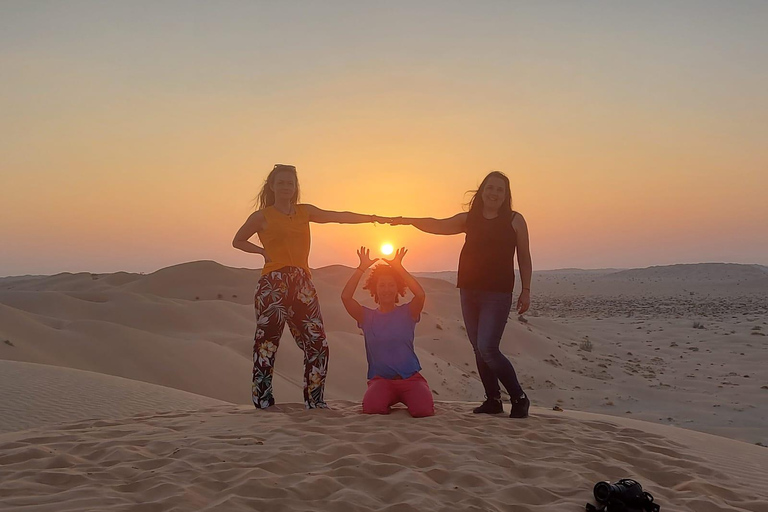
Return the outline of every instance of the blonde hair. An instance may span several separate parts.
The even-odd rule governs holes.
[[[282,164],[275,164],[273,168],[265,180],[260,192],[254,201],[257,211],[273,205],[275,202],[275,196],[273,188],[276,175],[281,172],[291,172],[295,180],[296,188],[294,195],[291,199],[291,204],[297,204],[300,196],[299,184],[296,167],[292,165]]]

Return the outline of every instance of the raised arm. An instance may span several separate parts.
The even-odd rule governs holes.
[[[362,246],[357,252],[360,261],[358,266],[350,277],[342,291],[341,295],[342,303],[349,314],[356,320],[359,325],[363,320],[363,308],[353,297],[355,291],[363,274],[378,258],[371,259],[369,255],[369,250]]]
[[[414,297],[409,305],[412,318],[417,322],[423,309],[425,301],[425,291],[418,281],[403,267],[402,260],[408,250],[405,247],[398,249],[392,260],[383,260],[404,278],[406,284],[414,295]]]
[[[532,273],[532,261],[531,257],[529,236],[527,224],[522,215],[518,213],[512,221],[512,225],[515,230],[517,241],[517,256],[521,279],[522,289],[517,305],[517,310],[520,315],[524,313],[530,308],[530,292]]]
[[[391,225],[411,225],[424,232],[432,234],[443,235],[453,235],[462,233],[466,231],[466,225],[467,213],[460,213],[451,217],[443,219],[427,218],[419,218],[397,217],[392,219]]]
[[[256,233],[264,228],[265,220],[263,213],[258,211],[251,214],[235,235],[231,245],[236,248],[245,252],[259,254],[265,258],[265,263],[270,261],[263,247],[253,244],[248,240]]]
[[[360,214],[346,211],[343,212],[324,210],[310,204],[304,204],[309,216],[310,222],[321,223],[359,224],[362,223],[383,222],[383,219],[375,215]]]

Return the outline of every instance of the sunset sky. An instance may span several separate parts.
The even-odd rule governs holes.
[[[514,204],[529,224],[534,269],[628,267],[701,262],[768,263],[768,1],[554,2],[378,2],[140,1],[108,2],[3,0],[0,11],[0,276],[70,272],[152,271],[186,261],[208,259],[236,267],[261,267],[262,258],[232,249],[231,238],[252,210],[252,202],[273,163],[292,163],[298,167],[303,201],[322,208],[388,215],[447,217],[459,211],[487,172],[500,169],[512,179]],[[355,263],[357,246],[407,245],[406,267],[416,271],[455,270],[463,236],[433,237],[409,227],[313,225],[312,267]]]

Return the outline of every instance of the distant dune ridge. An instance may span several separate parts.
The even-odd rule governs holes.
[[[612,279],[643,278],[658,278],[679,281],[714,281],[737,282],[746,281],[754,279],[768,279],[768,269],[757,265],[732,264],[728,263],[702,263],[700,264],[680,264],[665,266],[654,266],[646,268],[624,270],[609,274],[603,277]]]
[[[254,317],[252,299],[259,270],[230,268],[208,261],[179,264],[150,274],[70,274],[0,277],[0,509],[108,510],[133,506],[154,510],[192,509],[249,510],[511,510],[584,507],[595,480],[634,476],[648,486],[666,510],[738,510],[768,512],[768,449],[768,414],[768,268],[757,265],[717,264],[675,265],[643,269],[559,270],[534,273],[532,311],[520,320],[512,313],[502,342],[534,404],[532,419],[521,421],[473,416],[467,411],[484,396],[463,326],[453,272],[418,274],[428,296],[416,339],[417,353],[438,404],[438,417],[415,421],[400,410],[385,418],[361,416],[358,404],[365,390],[366,361],[361,333],[340,303],[340,291],[353,269],[337,265],[313,270],[332,354],[326,395],[335,410],[304,412],[301,406],[301,353],[286,331],[277,356],[275,392],[280,407],[272,412],[255,411],[249,403]],[[363,304],[374,305],[365,291],[356,296]]]
[[[719,284],[745,286],[745,289],[728,287],[726,293],[739,294],[752,292],[762,294],[768,287],[768,267],[750,264],[712,263],[703,263],[699,264],[681,264],[633,269],[560,269],[535,272],[538,284],[549,285],[551,279],[571,280],[578,286],[587,283],[594,283],[593,279],[598,282],[607,282],[611,288],[601,288],[599,284],[586,287],[577,291],[588,293],[603,291],[610,293],[618,293],[626,288],[616,285],[621,281],[627,281],[626,286],[639,285],[641,281],[646,280],[656,284],[656,293],[662,293],[670,289],[663,284],[672,284],[676,286],[684,284],[694,287],[705,287]],[[456,280],[456,271],[416,273],[420,276],[441,278],[455,284]],[[553,292],[562,291],[554,287]],[[717,287],[711,291],[720,291]]]

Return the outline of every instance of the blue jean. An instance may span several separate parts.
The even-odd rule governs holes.
[[[513,365],[509,360],[499,349],[500,343],[512,305],[513,299],[512,293],[486,291],[467,289],[460,289],[461,307],[467,334],[474,351],[479,375],[485,390],[486,398],[497,399],[501,397],[499,381],[503,384],[512,399],[522,396],[523,391],[518,381]]]

